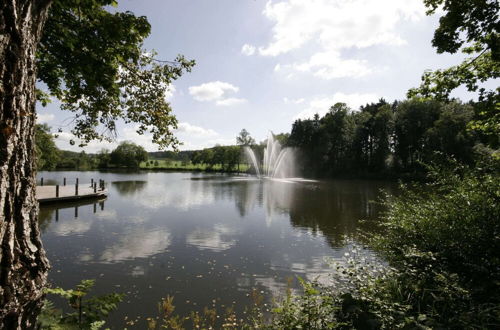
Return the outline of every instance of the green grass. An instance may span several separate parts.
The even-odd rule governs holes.
[[[162,159],[151,159],[146,162],[141,162],[140,167],[142,169],[153,169],[176,170],[182,170],[205,171],[217,171],[228,172],[224,170],[220,164],[210,167],[205,164],[197,164],[195,165],[190,162],[184,162],[178,161],[174,161]],[[246,164],[240,164],[239,168],[239,172],[246,172],[250,167]],[[237,165],[229,172],[238,172]]]

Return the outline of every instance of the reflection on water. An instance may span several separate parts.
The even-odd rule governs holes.
[[[338,181],[324,182],[293,180],[276,181],[208,174],[182,173],[138,173],[47,172],[39,174],[50,181],[78,175],[83,182],[88,178],[101,178],[108,182],[109,196],[105,202],[78,204],[53,205],[41,208],[40,219],[44,244],[52,264],[51,281],[58,286],[71,287],[84,278],[97,278],[97,292],[103,293],[111,290],[128,294],[126,301],[112,318],[113,327],[122,328],[124,317],[155,316],[156,304],[165,295],[175,295],[179,313],[212,305],[214,298],[220,305],[229,306],[237,301],[240,312],[249,302],[248,293],[255,288],[263,291],[268,299],[283,294],[289,278],[297,276],[326,283],[332,278],[328,259],[340,260],[349,248],[344,238],[347,234],[355,240],[358,228],[371,230],[381,206],[374,204],[382,188],[390,191],[394,185],[381,182],[359,181]]]
[[[141,192],[145,187],[147,183],[147,181],[130,180],[131,181],[116,181],[112,182],[113,187],[122,195],[124,196],[129,195],[133,196],[134,195]]]
[[[120,237],[118,241],[114,245],[107,246],[99,258],[99,260],[106,262],[114,262],[137,258],[144,258],[165,251],[170,244],[170,234],[166,229],[161,229],[153,231],[145,232],[140,229]]]

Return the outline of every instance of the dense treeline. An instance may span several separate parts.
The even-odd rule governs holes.
[[[242,146],[216,146],[212,148],[208,148],[201,150],[192,152],[191,161],[192,165],[202,164],[206,165],[209,170],[214,168],[216,165],[220,165],[221,169],[224,171],[229,171],[238,170],[242,159]]]
[[[387,103],[384,99],[361,107],[358,111],[354,111],[342,103],[337,103],[330,108],[328,113],[321,118],[317,115],[312,119],[298,120],[293,124],[292,131],[287,142],[288,146],[299,148],[303,155],[302,167],[305,175],[328,176],[343,174],[394,174],[399,175],[408,174],[415,175],[424,171],[423,164],[433,160],[437,152],[467,164],[472,163],[472,149],[479,148],[484,139],[480,134],[467,129],[468,125],[476,116],[473,103],[465,104],[456,100],[446,104],[432,99],[413,98],[401,102]],[[488,141],[494,143],[498,145],[498,141]]]
[[[102,169],[111,168],[138,168],[140,163],[148,159],[148,154],[143,147],[127,141],[120,143],[111,153],[108,149],[103,149],[96,154],[86,153],[85,151],[77,152],[58,149],[54,141],[54,137],[51,133],[48,124],[36,125],[36,134],[35,138],[36,146],[37,166],[38,170],[52,170],[59,169],[82,170]]]

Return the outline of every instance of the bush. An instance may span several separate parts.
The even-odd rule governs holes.
[[[270,322],[266,326],[270,328],[304,328],[313,329],[342,328],[383,329],[406,328],[494,328],[500,326],[500,179],[497,169],[491,163],[472,170],[462,166],[431,168],[433,182],[425,186],[415,187],[403,187],[402,195],[387,199],[388,210],[382,221],[382,230],[371,237],[370,243],[390,265],[381,272],[369,271],[366,262],[354,260],[340,270],[340,274],[347,274],[347,288],[322,286],[316,283],[304,283],[304,294],[286,299],[275,309]]]

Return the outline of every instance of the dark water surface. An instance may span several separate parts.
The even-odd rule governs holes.
[[[176,312],[183,313],[215,304],[220,309],[234,305],[240,313],[250,302],[249,293],[256,288],[269,301],[284,294],[288,279],[298,276],[310,280],[328,281],[330,272],[329,259],[341,260],[351,245],[343,239],[344,235],[351,236],[355,242],[357,229],[372,230],[381,206],[373,203],[380,195],[380,189],[393,192],[396,184],[379,181],[345,180],[329,181],[273,181],[225,175],[192,173],[151,172],[133,173],[67,172],[40,172],[38,178],[43,177],[46,184],[62,183],[64,176],[71,185],[77,176],[82,184],[94,179],[105,179],[109,193],[108,198],[100,202],[91,201],[41,206],[40,217],[43,242],[52,266],[49,278],[53,285],[71,289],[83,279],[96,279],[95,293],[126,292],[126,297],[119,310],[110,317],[108,326],[123,328],[126,320],[138,320],[138,328],[146,328],[144,317],[157,316],[157,302],[168,295],[175,297]]]

